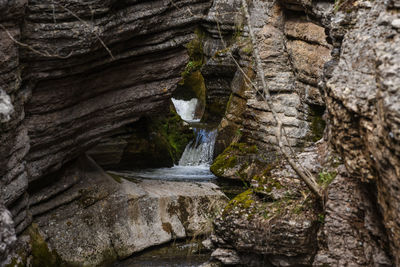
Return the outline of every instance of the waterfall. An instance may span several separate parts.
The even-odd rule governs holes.
[[[211,129],[204,124],[198,123],[199,119],[195,118],[195,112],[198,101],[197,99],[192,99],[189,101],[175,99],[173,98],[172,100],[176,110],[183,120],[187,121],[191,125],[193,126],[195,137],[186,147],[178,164],[170,168],[165,168],[145,169],[114,172],[116,171],[109,172],[128,178],[134,178],[157,179],[181,181],[208,181],[216,178],[210,171],[209,167],[212,162],[215,142],[217,134],[217,129]]]
[[[195,135],[195,140],[191,141],[186,147],[183,153],[179,162],[179,166],[208,166],[211,164],[213,157],[214,146],[217,134],[217,130],[211,130],[197,127],[193,128]],[[195,114],[198,103],[198,99],[194,98],[188,101],[176,99],[172,98],[173,103],[177,112],[183,120],[190,122],[199,122],[195,118]]]
[[[200,120],[195,118],[195,114],[198,103],[198,99],[196,98],[192,98],[192,99],[188,101],[171,98],[177,112],[183,120],[190,122],[196,122]]]
[[[179,162],[179,166],[197,166],[204,165],[208,166],[212,163],[213,157],[214,147],[217,134],[217,129],[211,130],[204,129],[194,128],[196,138],[187,145],[185,149]]]

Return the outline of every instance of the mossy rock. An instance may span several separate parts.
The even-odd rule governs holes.
[[[250,189],[247,190],[238,195],[229,202],[225,208],[222,215],[227,215],[233,211],[235,209],[246,210],[250,208],[254,202],[253,195],[253,191]]]
[[[263,163],[255,159],[257,156],[258,150],[255,145],[249,145],[245,143],[231,143],[221,154],[217,156],[210,168],[212,173],[217,176],[222,178],[237,179],[247,181],[249,181],[253,175],[249,174],[259,169],[259,168]]]
[[[326,125],[326,123],[323,118],[323,115],[325,111],[324,107],[315,106],[311,106],[310,109],[309,119],[310,123],[310,128],[311,132],[310,132],[308,140],[312,142],[316,142],[322,138],[323,136]]]
[[[195,38],[190,41],[186,46],[189,57],[189,60],[182,75],[183,80],[184,79],[192,73],[200,70],[200,69],[204,63],[203,41],[204,36],[204,32],[199,28],[198,27],[195,31]]]
[[[38,226],[36,224],[32,224],[27,230],[27,234],[30,236],[31,254],[30,259],[31,257],[31,266],[36,267],[48,267],[61,266],[65,266],[56,251],[50,250],[47,244],[39,232]]]

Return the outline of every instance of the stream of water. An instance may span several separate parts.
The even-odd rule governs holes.
[[[197,98],[189,101],[172,99],[177,112],[193,129],[195,137],[186,147],[178,164],[170,168],[161,168],[145,169],[133,171],[129,171],[111,172],[118,175],[129,178],[138,178],[163,180],[203,182],[214,180],[217,178],[210,172],[210,165],[213,159],[214,146],[217,134],[217,130],[209,127],[209,125],[200,123],[200,118],[196,118],[195,112],[198,104]],[[208,260],[210,255],[206,253],[194,253],[187,251],[188,244],[181,246],[171,245],[166,245],[161,249],[156,248],[144,253],[140,253],[122,262],[118,263],[114,266],[123,267],[149,266],[156,267],[180,267],[199,266]]]
[[[213,159],[214,146],[217,135],[217,130],[209,127],[207,124],[199,123],[200,118],[196,118],[195,113],[196,107],[198,104],[198,100],[194,98],[188,101],[172,99],[177,112],[181,117],[184,120],[192,126],[196,138],[188,144],[185,149],[178,164],[170,168],[156,168],[115,172],[111,172],[122,176],[132,178],[157,179],[162,180],[185,181],[208,181],[216,179],[209,169]]]

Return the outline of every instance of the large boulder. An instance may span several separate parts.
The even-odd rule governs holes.
[[[149,247],[162,244],[178,238],[210,234],[212,230],[212,219],[226,204],[226,198],[216,185],[207,182],[203,183],[176,182],[157,180],[145,180],[130,178],[124,178],[114,174],[110,175],[106,173],[91,159],[84,157],[72,163],[51,179],[59,179],[58,187],[51,183],[36,193],[32,193],[31,209],[35,217],[34,221],[39,228],[34,238],[46,240],[52,255],[57,254],[61,261],[81,266],[86,265],[94,266],[103,264],[128,257],[134,253]],[[27,235],[32,236],[32,231],[28,231]]]

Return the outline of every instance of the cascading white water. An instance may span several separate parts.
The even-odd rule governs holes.
[[[195,117],[195,115],[196,109],[198,105],[198,100],[197,98],[193,98],[189,101],[172,98],[172,101],[174,105],[177,112],[183,120],[190,122],[197,122],[201,119]]]
[[[194,129],[195,133],[196,139],[190,142],[186,147],[183,153],[179,162],[179,166],[208,166],[212,163],[213,157],[214,147],[217,134],[217,129],[212,130],[202,129]]]
[[[215,129],[211,130],[197,127],[193,129],[195,134],[195,139],[187,145],[182,155],[178,165],[171,168],[144,169],[135,171],[131,171],[111,172],[125,177],[132,178],[162,179],[169,180],[178,180],[182,181],[189,180],[194,181],[192,180],[200,181],[214,179],[216,178],[210,171],[209,167],[212,162],[215,142],[217,134],[217,130]],[[195,118],[195,112],[198,101],[197,99],[192,99],[189,101],[172,99],[176,110],[182,119],[190,123],[193,122],[197,122],[200,120]]]

